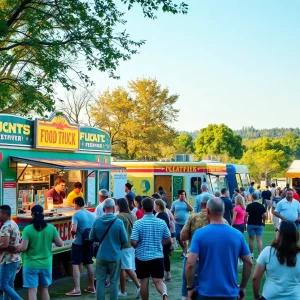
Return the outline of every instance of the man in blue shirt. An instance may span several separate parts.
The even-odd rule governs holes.
[[[183,190],[178,190],[178,200],[174,201],[171,207],[171,212],[173,213],[175,221],[176,238],[182,248],[183,252],[180,257],[180,258],[184,258],[185,254],[186,254],[187,250],[186,242],[180,240],[180,233],[190,214],[193,210],[192,206],[186,201],[186,192]]]
[[[250,255],[250,251],[242,234],[237,230],[223,223],[224,203],[220,198],[215,198],[208,201],[207,206],[207,214],[210,224],[196,231],[193,237],[186,266],[186,272],[188,296],[191,298],[195,292],[198,292],[198,300],[208,300],[212,299],[229,300],[236,300],[240,295],[240,299],[244,299],[246,286],[251,273],[252,265],[252,260]],[[238,257],[244,262],[241,282],[239,286],[237,282],[238,278],[237,271]],[[193,286],[195,267],[199,258],[198,286]]]
[[[195,200],[194,209],[194,213],[199,213],[201,210],[201,201],[202,197],[206,194],[209,194],[208,186],[207,183],[203,183],[201,186],[201,192],[202,190],[201,194],[198,195]]]
[[[298,201],[294,199],[293,198],[293,193],[294,193],[293,189],[290,188],[286,190],[286,198],[282,199],[277,205],[275,210],[273,214],[277,217],[282,220],[288,220],[296,223],[297,226],[300,221],[300,205]]]

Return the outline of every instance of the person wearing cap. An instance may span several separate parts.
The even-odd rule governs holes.
[[[35,205],[31,210],[32,224],[25,227],[22,233],[22,240],[19,246],[11,247],[11,251],[14,253],[24,252],[23,261],[23,287],[28,288],[28,299],[37,299],[37,291],[38,287],[42,299],[50,299],[48,288],[52,282],[52,262],[53,258],[52,249],[52,242],[58,247],[63,246],[63,242],[54,226],[50,223],[46,223],[44,219],[43,207],[39,205]]]
[[[74,287],[71,291],[66,293],[66,296],[81,296],[80,279],[80,270],[79,266],[82,264],[86,266],[88,275],[89,286],[83,291],[94,294],[95,292],[94,280],[93,257],[93,244],[84,242],[86,241],[85,233],[92,228],[95,218],[94,214],[88,211],[84,206],[85,202],[82,197],[78,197],[74,199],[74,207],[76,211],[72,218],[71,233],[73,240],[71,251],[72,269],[73,273]]]
[[[110,196],[109,192],[105,189],[101,189],[99,192],[99,204],[96,208],[94,212],[95,217],[98,218],[102,216],[104,212],[103,211],[103,204],[106,199]]]
[[[81,197],[83,198],[84,196],[82,192],[82,184],[81,182],[77,182],[74,184],[74,188],[73,191],[70,192],[67,197],[67,202],[68,206],[74,207],[74,199],[77,197]]]
[[[114,214],[115,212],[115,201],[111,198],[107,198],[103,203],[103,208],[104,214],[93,223],[90,234],[90,238],[92,241],[100,243],[96,258],[96,296],[97,300],[105,300],[105,284],[108,273],[110,276],[110,299],[114,300],[118,299],[118,289],[121,267],[121,250],[129,240],[122,220],[117,218]]]

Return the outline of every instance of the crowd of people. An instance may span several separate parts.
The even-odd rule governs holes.
[[[127,278],[130,278],[136,287],[135,298],[149,299],[149,283],[153,284],[163,300],[168,300],[167,283],[172,280],[170,256],[177,242],[183,250],[179,257],[183,259],[181,300],[245,299],[247,283],[251,275],[254,256],[254,243],[256,239],[258,255],[252,281],[253,299],[299,299],[300,291],[300,253],[298,227],[300,223],[300,203],[295,197],[295,191],[287,186],[283,191],[273,185],[262,191],[252,183],[249,189],[236,189],[231,198],[226,187],[212,195],[206,182],[201,185],[201,193],[196,197],[193,208],[187,200],[185,190],[178,190],[178,198],[169,206],[163,187],[150,196],[140,196],[133,193],[131,184],[126,182],[124,198],[116,199],[110,197],[110,193],[106,189],[99,190],[99,204],[93,213],[87,210],[82,196],[74,197],[75,212],[72,218],[71,232],[73,239],[71,250],[71,257],[73,273],[73,288],[65,295],[70,296],[81,296],[80,269],[81,264],[86,266],[89,285],[83,291],[87,293],[96,294],[96,299],[105,300],[105,288],[109,288],[110,299],[114,300],[127,296],[126,287]],[[31,208],[32,224],[25,227],[21,240],[18,226],[11,218],[11,208],[4,204],[0,209],[0,221],[3,225],[0,230],[0,286],[6,299],[22,299],[14,289],[14,279],[20,263],[20,253],[24,253],[22,260],[24,285],[28,290],[28,300],[37,299],[38,289],[42,300],[50,299],[48,289],[52,281],[52,242],[58,247],[64,245],[54,226],[44,221],[43,207],[36,205]],[[270,245],[263,249],[262,239],[265,223],[272,220],[277,236]],[[264,272],[268,275],[260,296],[260,287]],[[238,267],[242,267],[242,277],[238,285]],[[245,230],[249,237],[249,246],[244,237]],[[94,256],[96,260],[96,266],[94,271]]]

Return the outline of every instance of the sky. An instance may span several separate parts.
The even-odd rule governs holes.
[[[300,69],[300,1],[261,0],[173,0],[179,2],[184,1],[189,4],[189,13],[185,15],[174,15],[159,13],[156,20],[144,19],[139,6],[126,14],[127,23],[126,28],[134,39],[146,39],[146,44],[140,48],[140,53],[132,57],[130,61],[121,63],[116,73],[121,80],[110,79],[107,75],[94,70],[89,74],[96,83],[95,90],[99,92],[119,86],[126,86],[127,82],[139,78],[156,78],[162,87],[168,87],[171,94],[180,94],[175,107],[180,109],[178,121],[172,125],[177,129],[190,131],[197,130],[213,123],[224,123],[232,129],[240,129],[244,126],[253,126],[258,129],[277,127],[299,127],[300,111],[299,99],[300,93],[299,75]]]

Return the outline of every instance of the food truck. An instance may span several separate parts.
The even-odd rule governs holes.
[[[110,189],[110,170],[121,168],[110,164],[111,157],[111,142],[108,134],[99,129],[72,124],[66,116],[53,114],[47,119],[39,119],[31,120],[11,115],[0,114],[0,182],[1,188],[0,203],[9,205],[11,207],[13,219],[17,222],[21,230],[31,221],[30,208],[36,204],[44,205],[45,220],[56,227],[63,242],[63,247],[58,248],[53,245],[53,253],[69,251],[73,240],[70,235],[71,219],[75,212],[74,207],[67,205],[66,198],[61,205],[53,205],[53,199],[47,196],[47,191],[53,187],[56,178],[61,177],[66,181],[66,193],[72,191],[75,182],[81,182],[83,186],[83,192],[87,208],[92,211],[98,203],[98,191],[103,188]]]
[[[300,195],[300,160],[294,160],[291,164],[287,172],[286,171],[287,184],[288,182],[290,187],[294,187],[299,195]]]
[[[232,164],[227,164],[226,167],[227,174],[226,177],[228,184],[230,195],[232,197],[235,188],[239,188],[244,187],[242,188],[248,189],[250,186],[250,179],[248,167],[244,165]]]
[[[160,185],[167,193],[167,198],[169,205],[178,198],[177,193],[179,189],[183,189],[186,191],[187,199],[191,205],[194,205],[195,198],[201,191],[201,184],[206,182],[208,184],[210,192],[220,191],[223,187],[227,187],[227,183],[225,179],[226,171],[226,164],[217,162],[206,161],[192,162],[149,162],[127,161],[117,161],[112,163],[126,168],[126,171],[112,171],[112,186],[114,186],[114,190],[117,190],[117,185],[121,188],[119,184],[123,179],[123,186],[127,181],[133,184],[132,191],[137,195],[151,195],[155,192],[157,192]],[[116,179],[118,179],[118,183],[116,183]]]

